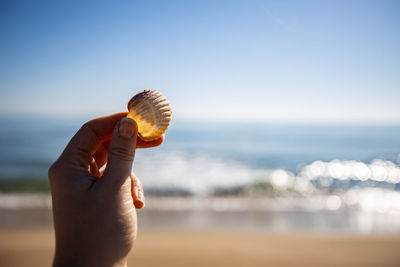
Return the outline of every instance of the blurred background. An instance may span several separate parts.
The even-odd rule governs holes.
[[[133,169],[143,183],[147,200],[145,209],[139,212],[139,237],[129,263],[144,266],[190,266],[370,266],[400,266],[400,224],[400,3],[396,1],[100,1],[15,1],[1,0],[0,6],[0,266],[41,266],[50,264],[54,247],[51,208],[47,171],[82,124],[92,118],[126,110],[126,104],[133,95],[145,89],[159,90],[168,98],[173,110],[173,119],[162,147],[137,151]]]

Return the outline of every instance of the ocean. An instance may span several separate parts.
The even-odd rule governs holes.
[[[146,196],[178,198],[191,196],[192,202],[182,203],[176,208],[189,209],[186,203],[194,203],[192,208],[199,207],[198,199],[216,199],[210,208],[230,210],[250,208],[257,211],[328,212],[337,211],[342,213],[348,210],[369,214],[380,214],[386,218],[373,229],[384,229],[388,227],[392,231],[400,233],[400,125],[303,124],[280,124],[228,122],[201,122],[177,120],[172,122],[163,144],[156,148],[137,150],[133,169],[144,185]],[[9,193],[22,191],[30,193],[47,191],[47,168],[55,161],[70,139],[85,121],[85,118],[49,117],[4,117],[0,117],[0,192]],[[244,205],[237,204],[233,207],[228,204],[219,205],[218,199],[233,199],[231,197],[243,199]],[[255,202],[248,199],[258,199],[269,200]]]
[[[321,187],[328,185],[338,186],[345,190],[355,186],[382,187],[397,190],[400,182],[399,164],[400,158],[400,126],[320,125],[306,125],[223,123],[199,123],[174,120],[167,133],[165,142],[159,147],[150,149],[138,149],[133,169],[149,189],[155,187],[167,187],[179,189],[190,194],[206,194],[219,189],[227,189],[268,180],[283,185],[284,180],[290,184],[292,180],[303,176]],[[47,175],[47,169],[57,158],[73,135],[86,120],[75,118],[19,118],[1,117],[0,122],[0,179],[44,179]],[[271,178],[275,175],[283,177],[281,181]]]

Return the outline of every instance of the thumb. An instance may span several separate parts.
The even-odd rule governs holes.
[[[108,159],[106,168],[101,180],[105,183],[111,183],[120,186],[127,180],[125,179],[130,179],[132,165],[134,158],[136,148],[137,132],[137,127],[136,122],[129,118],[122,118],[116,125],[113,132],[108,151]]]

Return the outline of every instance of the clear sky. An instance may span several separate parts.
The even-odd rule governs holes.
[[[156,89],[162,91],[170,101],[176,118],[270,121],[321,122],[400,123],[400,1],[153,1],[2,1],[0,3],[0,114],[22,114],[99,115],[126,110],[126,103],[133,94],[144,89]]]

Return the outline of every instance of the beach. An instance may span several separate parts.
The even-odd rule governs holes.
[[[176,267],[185,266],[288,266],[344,266],[399,266],[400,262],[400,237],[347,235],[323,235],[290,233],[278,234],[235,231],[217,231],[209,230],[193,231],[174,229],[176,230],[144,230],[139,232],[136,244],[129,257],[128,266],[172,266]],[[0,266],[51,266],[54,247],[54,234],[52,228],[26,228],[0,229]]]
[[[93,259],[108,261],[126,256],[133,230],[138,230],[137,239],[128,257],[128,267],[293,267],[400,267],[400,1],[260,1],[64,1],[0,1],[1,25],[0,78],[0,267],[52,266],[55,244],[61,249],[77,256],[88,250]],[[56,243],[52,207],[57,228]]]
[[[129,257],[128,266],[169,266],[173,267],[186,266],[315,266],[400,266],[400,236],[397,230],[386,225],[387,229],[383,231],[383,225],[377,225],[368,232],[362,232],[363,227],[351,228],[352,216],[350,211],[312,211],[265,209],[253,203],[260,203],[264,207],[269,207],[265,203],[277,204],[278,199],[206,198],[153,198],[149,197],[145,209],[138,212],[139,233],[135,246]],[[42,195],[2,195],[0,209],[0,266],[51,266],[54,249],[54,235],[49,194]],[[369,215],[380,221],[391,219],[384,214]],[[361,219],[368,219],[364,214]]]

